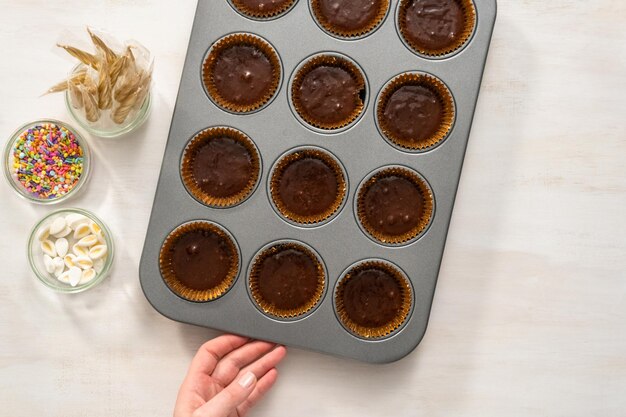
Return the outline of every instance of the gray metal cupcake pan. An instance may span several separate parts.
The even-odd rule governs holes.
[[[393,1],[386,21],[370,36],[354,41],[338,40],[322,31],[311,16],[307,0],[300,0],[285,16],[268,21],[250,20],[237,13],[226,0],[199,0],[198,7],[140,265],[140,282],[147,298],[157,311],[174,320],[373,363],[386,363],[405,357],[417,346],[425,333],[470,130],[496,14],[496,0],[475,0],[477,24],[473,37],[464,49],[448,58],[437,60],[424,59],[408,49],[398,35],[395,18],[398,1]],[[260,150],[262,162],[261,184],[247,201],[231,209],[209,209],[189,195],[180,176],[180,160],[187,142],[199,131],[212,126],[231,126],[249,135]],[[211,303],[187,302],[169,290],[161,276],[158,261],[161,244],[171,231],[189,220],[208,220],[220,224],[234,236],[241,251],[242,265],[238,278],[227,294]],[[232,32],[249,32],[263,37],[276,48],[283,65],[282,84],[277,96],[266,109],[246,115],[237,115],[220,110],[206,95],[201,78],[201,67],[208,48],[218,39]],[[275,161],[288,150],[300,146],[316,146],[327,150],[340,159],[348,174],[349,201],[332,221],[315,228],[296,227],[278,216],[270,203],[266,184]],[[381,88],[394,76],[407,71],[420,71],[436,75],[448,86],[455,100],[456,120],[449,137],[438,147],[423,153],[408,153],[393,147],[380,135],[375,122],[376,99]],[[353,127],[343,132],[322,134],[306,127],[293,116],[288,100],[289,80],[292,72],[305,58],[320,52],[337,52],[352,58],[364,70],[370,88],[365,114]],[[374,170],[390,164],[411,167],[427,179],[434,193],[436,208],[430,227],[422,237],[408,246],[390,247],[376,243],[361,231],[353,210],[358,184]],[[327,290],[320,304],[313,313],[300,320],[282,321],[264,315],[252,302],[247,287],[247,273],[250,260],[264,245],[279,240],[297,240],[310,245],[323,259],[328,275]],[[333,293],[337,280],[348,267],[356,262],[374,258],[384,259],[396,265],[409,277],[415,292],[412,314],[400,330],[382,340],[364,340],[348,332],[338,321],[334,310]]]

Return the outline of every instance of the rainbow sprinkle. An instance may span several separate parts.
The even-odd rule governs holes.
[[[69,193],[79,183],[83,170],[83,149],[74,133],[62,126],[52,123],[43,123],[34,126],[22,132],[15,142],[13,149],[13,176],[34,198],[49,200],[59,198]]]

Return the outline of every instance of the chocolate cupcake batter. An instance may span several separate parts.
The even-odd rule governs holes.
[[[238,6],[244,9],[259,15],[270,15],[279,11],[283,10],[289,6],[295,0],[237,0],[233,3]]]
[[[403,304],[401,287],[395,278],[387,272],[380,269],[371,268],[358,271],[345,283],[343,294],[343,304],[347,317],[358,325],[370,328],[384,326],[399,316]]]
[[[382,4],[386,0],[318,0],[320,14],[319,18],[331,28],[344,32],[353,32],[368,29],[379,14]]]
[[[385,106],[381,121],[391,137],[390,139],[415,144],[427,140],[437,133],[443,121],[444,113],[444,104],[438,95],[427,87],[416,85],[406,85],[399,88],[390,95]]]
[[[263,300],[280,310],[290,310],[304,307],[315,295],[320,284],[318,271],[316,262],[307,254],[297,249],[288,248],[280,251],[264,259],[258,267],[258,283],[259,293]]]
[[[415,46],[426,51],[439,51],[453,46],[463,34],[465,23],[465,13],[458,0],[411,0],[406,8],[406,12],[404,20],[400,22],[407,40]]]
[[[176,279],[186,287],[195,290],[208,290],[217,286],[225,280],[233,267],[233,255],[230,244],[221,236],[208,230],[193,230],[182,235],[174,242],[170,250],[171,262],[171,267]]]
[[[253,46],[245,45],[233,45],[223,50],[214,62],[212,77],[217,92],[225,101],[238,105],[252,105],[260,101],[271,92],[274,75],[273,67],[268,57],[259,49]]]
[[[341,67],[322,65],[308,72],[303,78],[300,88],[296,92],[296,98],[300,104],[305,117],[311,121],[326,124],[337,124],[343,122],[350,121],[350,119],[361,102],[359,95],[360,89],[357,82],[349,72]]]
[[[390,176],[379,179],[368,189],[363,197],[364,215],[370,227],[379,233],[392,236],[398,236],[410,232],[419,225],[424,209],[424,198],[417,187],[408,179],[398,176]]]
[[[192,160],[192,171],[195,182],[202,191],[211,196],[220,198],[234,196],[244,190],[250,182],[253,175],[253,160],[247,148],[236,140],[228,137],[218,137],[207,142],[198,149]]]
[[[329,210],[335,201],[338,193],[338,182],[334,171],[321,160],[314,158],[304,158],[293,162],[286,167],[279,180],[278,195],[285,208],[299,216],[310,216],[319,215]]]

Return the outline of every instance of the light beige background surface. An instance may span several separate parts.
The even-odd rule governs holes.
[[[371,366],[293,349],[281,368],[278,385],[253,416],[509,416],[623,416],[626,411],[626,13],[626,2],[619,0],[499,0],[499,14],[428,331],[420,347],[402,362],[384,366]],[[38,97],[46,88],[63,77],[71,64],[52,47],[65,29],[81,35],[84,24],[109,30],[122,38],[137,38],[153,51],[157,58],[154,108],[150,121],[139,132],[116,142],[100,140],[92,141],[97,160],[88,190],[67,205],[89,208],[106,220],[116,236],[118,254],[113,275],[97,289],[77,296],[55,295],[34,280],[26,264],[25,247],[29,229],[50,209],[32,206],[18,199],[4,182],[0,186],[0,416],[169,416],[176,392],[194,350],[214,332],[168,321],[153,310],[143,296],[138,283],[138,264],[193,18],[196,1],[138,0],[76,1],[0,0],[0,138],[5,138],[22,123],[41,117],[68,119],[60,96]]]

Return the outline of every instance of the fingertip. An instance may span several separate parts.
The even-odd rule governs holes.
[[[275,351],[279,361],[283,359],[284,359],[287,353],[287,348],[283,345],[279,345],[273,350]]]
[[[274,385],[278,378],[278,371],[276,368],[272,368],[260,379],[257,388],[262,394],[268,391]]]
[[[273,368],[265,374],[267,376],[269,380],[274,381],[278,378],[278,375],[279,373],[277,368]]]

